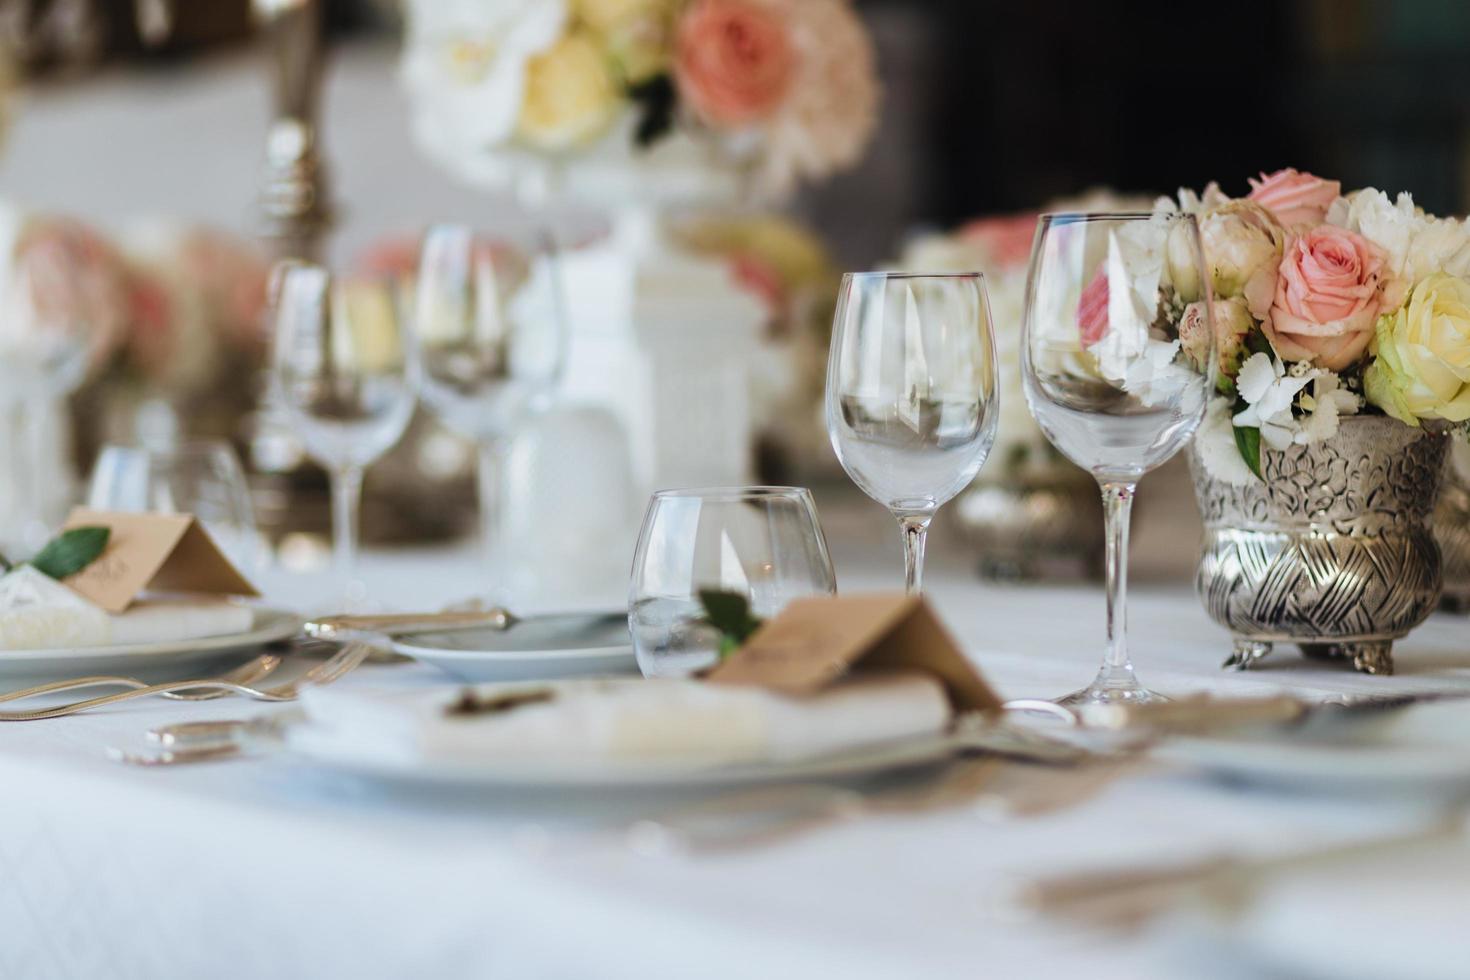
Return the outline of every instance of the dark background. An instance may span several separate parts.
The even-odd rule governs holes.
[[[1433,212],[1463,214],[1470,199],[1470,2],[1463,0],[1219,0],[1212,2],[1079,3],[1060,0],[859,0],[876,42],[886,92],[880,134],[862,167],[802,196],[794,209],[827,233],[844,264],[880,262],[910,229],[949,226],[979,214],[1034,208],[1057,196],[1097,186],[1153,193],[1220,180],[1228,193],[1242,193],[1247,175],[1288,165],[1340,179],[1344,185],[1413,190],[1417,202]],[[251,40],[247,0],[168,0],[178,16],[174,37],[160,48],[140,43],[131,0],[0,0],[3,28],[34,75],[84,73],[105,61],[138,60],[163,70]],[[392,0],[330,0],[329,19],[334,44],[385,35],[397,29]]]

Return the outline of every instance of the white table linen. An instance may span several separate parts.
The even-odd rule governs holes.
[[[1265,855],[1414,826],[1430,818],[1426,805],[1413,800],[1352,803],[1236,790],[1168,770],[1126,778],[1075,809],[1011,819],[993,807],[857,818],[766,848],[692,857],[642,855],[626,845],[627,822],[668,803],[637,799],[405,796],[400,791],[261,760],[152,771],[124,768],[103,758],[105,745],[139,746],[146,727],[184,719],[241,717],[262,708],[230,699],[194,707],[150,701],[65,720],[0,728],[0,978],[16,977],[688,977],[936,977],[1085,975],[1091,977],[1250,976],[1240,964],[1203,965],[1176,931],[1126,940],[996,917],[993,897],[1015,875],[1193,859],[1226,851]],[[1255,674],[1220,673],[1227,642],[1186,587],[1135,593],[1132,620],[1135,656],[1144,679],[1166,692],[1470,690],[1465,620],[1439,615],[1398,648],[1399,675],[1374,679],[1280,653]],[[1001,587],[974,582],[951,539],[936,537],[929,595],[966,648],[1006,697],[1055,696],[1088,680],[1099,652],[1103,602],[1097,587]],[[882,513],[829,508],[824,514],[845,590],[893,585],[899,574],[897,544]],[[367,563],[370,586],[396,583],[403,606],[420,604],[469,578],[466,552],[375,556]],[[341,682],[343,690],[441,685],[446,678],[420,665],[369,665]],[[312,582],[268,581],[270,595],[309,598]],[[1435,879],[1434,887],[1464,893],[1458,879]]]

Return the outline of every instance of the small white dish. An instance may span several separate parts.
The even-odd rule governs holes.
[[[630,674],[638,671],[625,613],[569,613],[526,617],[507,630],[485,629],[453,630],[418,633],[396,638],[394,652],[434,666],[461,680],[471,682],[519,681]]]
[[[290,639],[300,631],[303,619],[295,613],[255,606],[253,627],[247,632],[194,639],[157,643],[32,650],[0,650],[0,682],[17,686],[92,675],[150,676],[169,670],[176,676],[178,667],[221,662],[254,652],[264,644]]]
[[[1355,717],[1334,718],[1329,707],[1300,728],[1207,737],[1177,737],[1166,740],[1153,750],[1154,757],[1174,761],[1231,781],[1310,793],[1366,796],[1412,792],[1446,799],[1470,795],[1470,700],[1446,699]]]

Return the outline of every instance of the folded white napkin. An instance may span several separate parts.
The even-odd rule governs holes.
[[[125,612],[114,616],[31,566],[21,565],[0,577],[0,651],[68,648],[174,642],[244,632],[253,627],[253,612],[249,607],[217,599],[172,599],[140,600]]]
[[[487,685],[472,689],[481,701],[517,692],[550,691],[551,700],[521,704],[505,711],[466,715],[447,710],[461,697],[457,692],[377,692],[308,687],[301,697],[312,723],[312,745],[346,750],[355,757],[397,762],[501,763],[584,762],[727,764],[796,760],[880,742],[941,732],[950,720],[950,705],[941,684],[926,675],[906,673],[852,677],[813,697],[795,699],[762,689],[669,679],[572,680],[545,684]]]

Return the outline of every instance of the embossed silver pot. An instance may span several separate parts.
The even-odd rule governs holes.
[[[1451,462],[1447,469],[1443,487],[1433,517],[1432,526],[1442,554],[1443,588],[1440,607],[1455,612],[1470,612],[1470,445],[1456,438],[1451,444]]]
[[[1265,481],[1237,487],[1211,478],[1191,446],[1190,463],[1206,535],[1195,583],[1210,615],[1234,634],[1234,652],[1225,665],[1245,669],[1272,651],[1274,643],[1295,643],[1309,656],[1346,657],[1363,673],[1392,673],[1391,644],[1429,616],[1438,602],[1442,585],[1441,554],[1429,525],[1445,470],[1449,438],[1445,432],[1411,427],[1384,416],[1357,416],[1343,419],[1338,434],[1330,441],[1278,451],[1262,444],[1260,461]]]

